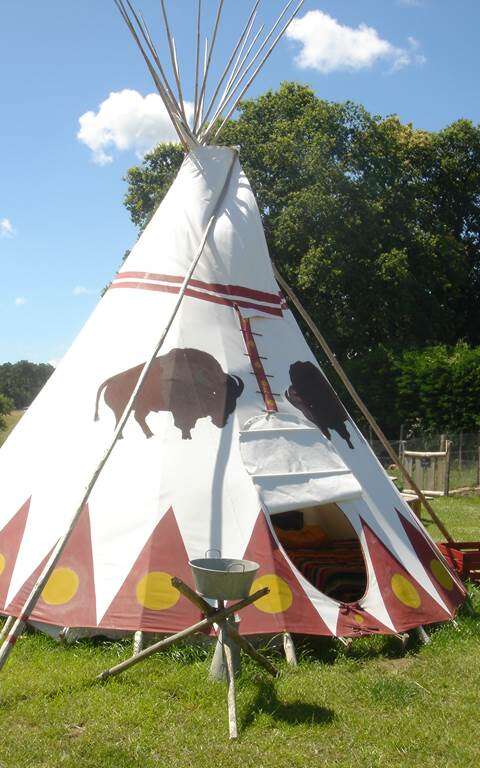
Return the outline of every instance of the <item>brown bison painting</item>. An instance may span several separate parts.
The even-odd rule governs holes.
[[[147,375],[133,408],[134,416],[147,438],[154,436],[145,420],[151,412],[170,411],[173,416],[175,426],[182,431],[182,439],[191,439],[191,431],[195,426],[198,419],[209,416],[216,427],[223,428],[226,424],[230,415],[235,409],[237,400],[244,388],[243,380],[225,373],[220,365],[212,355],[197,349],[187,348],[175,348],[168,353],[155,359]],[[143,370],[145,364],[141,364],[111,377],[102,383],[97,393],[95,413],[95,421],[99,420],[99,405],[102,392],[106,403],[113,411],[118,424]]]
[[[303,362],[297,361],[290,366],[290,373],[291,385],[284,394],[290,403],[301,411],[305,417],[314,423],[323,433],[327,439],[331,439],[330,430],[337,432],[347,443],[350,449],[354,449],[346,424],[349,420],[347,413],[332,387],[319,369],[310,362]]]

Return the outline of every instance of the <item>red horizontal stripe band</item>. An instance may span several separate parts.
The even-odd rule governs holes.
[[[282,317],[282,309],[240,300],[227,299],[222,297],[204,293],[187,288],[184,295],[226,306],[234,307],[236,305],[243,308],[250,309],[254,309],[269,314]],[[180,288],[175,286],[163,285],[159,283],[157,284],[121,282],[115,282],[111,284],[110,289],[123,288],[137,289],[163,292],[176,294],[180,292]]]
[[[241,296],[259,301],[263,301],[279,305],[282,301],[281,295],[277,294],[260,291],[242,286],[212,283],[207,283],[193,278],[189,281],[189,285],[220,293],[236,296]],[[116,275],[115,280],[122,280],[126,278],[130,278],[145,279],[155,281],[161,281],[175,283],[183,283],[185,277],[144,272],[121,272]]]

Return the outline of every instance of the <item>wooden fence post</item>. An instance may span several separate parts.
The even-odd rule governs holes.
[[[446,445],[445,449],[446,451],[445,462],[444,485],[444,495],[447,496],[449,495],[450,481],[451,456],[451,447],[452,443],[450,440],[446,440]]]
[[[398,454],[401,460],[402,454],[402,448],[404,440],[403,436],[404,434],[404,424],[400,424],[400,430],[398,448]]]

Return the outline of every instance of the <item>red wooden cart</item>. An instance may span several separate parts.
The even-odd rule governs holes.
[[[480,583],[480,542],[443,542],[438,545],[441,551],[451,565],[465,582],[468,580],[473,582]]]

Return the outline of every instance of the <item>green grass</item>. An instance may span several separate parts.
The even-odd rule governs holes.
[[[456,541],[480,541],[480,496],[476,495],[459,497],[443,497],[434,501],[433,506],[450,533]],[[422,508],[422,522],[435,540],[442,540],[443,536]]]
[[[281,679],[273,681],[256,667],[245,663],[237,684],[240,739],[230,744],[227,737],[226,696],[224,684],[209,682],[207,676],[210,652],[196,646],[178,646],[109,681],[98,683],[93,680],[100,671],[131,654],[131,640],[118,643],[84,641],[65,648],[43,636],[30,634],[21,638],[1,678],[0,721],[0,764],[5,768],[208,768],[218,765],[239,768],[354,768],[477,768],[480,762],[478,700],[480,685],[480,619],[460,614],[458,631],[451,623],[431,629],[432,644],[421,647],[413,633],[405,652],[394,637],[359,638],[347,650],[337,641],[324,638],[299,646],[301,662],[297,671],[287,667],[276,650],[269,650],[270,656],[282,669]],[[456,537],[480,538],[480,498],[436,500],[435,507]],[[480,611],[480,590],[472,590],[475,607]]]
[[[0,446],[4,443],[9,434],[20,419],[23,414],[23,411],[12,411],[9,415],[5,417],[6,426],[6,430],[0,430]]]

